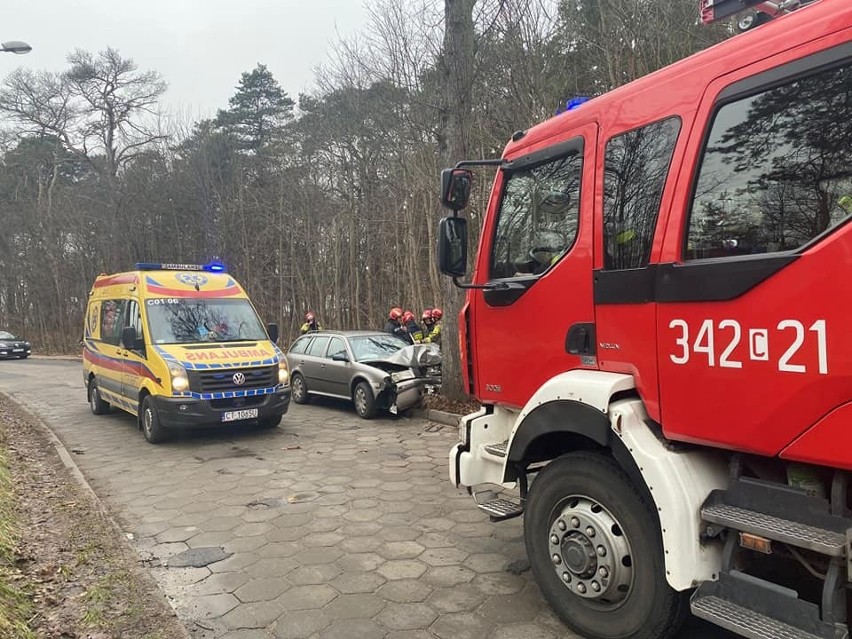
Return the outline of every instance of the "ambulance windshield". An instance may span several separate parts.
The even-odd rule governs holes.
[[[146,299],[147,312],[151,339],[156,344],[267,340],[268,336],[250,303],[244,299],[157,299]]]

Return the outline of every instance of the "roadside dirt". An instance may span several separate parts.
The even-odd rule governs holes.
[[[453,401],[439,394],[437,395],[430,395],[423,398],[422,409],[443,411],[460,415],[465,415],[479,410],[480,406],[479,402],[471,398],[461,401]]]
[[[11,581],[31,599],[35,613],[29,623],[36,637],[48,639],[169,639],[187,637],[186,632],[150,577],[138,564],[138,560],[117,529],[101,511],[88,491],[82,488],[65,467],[39,424],[7,398],[0,394],[0,445],[6,452],[13,482],[13,525],[17,530],[16,565],[11,568]]]

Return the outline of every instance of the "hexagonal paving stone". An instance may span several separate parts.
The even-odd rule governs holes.
[[[192,592],[198,595],[205,595],[227,593],[232,593],[238,588],[247,582],[249,578],[244,572],[229,572],[213,574],[193,585]]]
[[[330,624],[331,620],[325,612],[320,610],[289,611],[281,616],[272,628],[272,635],[278,639],[305,639],[324,629]]]
[[[198,616],[204,618],[217,618],[227,613],[241,603],[233,594],[227,593],[216,594],[200,596],[192,598],[190,602],[190,607],[193,611],[193,616]]]
[[[384,635],[383,631],[374,621],[363,619],[356,619],[352,620],[343,620],[337,621],[316,635],[317,639],[375,639]]]
[[[240,571],[257,562],[259,557],[251,553],[243,553],[231,556],[227,559],[209,565],[209,569],[215,573],[236,571]]]
[[[331,532],[313,534],[305,537],[302,542],[306,548],[310,548],[329,547],[334,546],[344,540],[343,536],[339,534]]]
[[[484,639],[490,635],[493,625],[484,618],[474,613],[455,613],[441,616],[431,628],[432,632],[442,639]]]
[[[386,583],[386,579],[382,576],[373,572],[357,572],[353,573],[344,573],[329,584],[339,592],[345,594],[370,593],[374,592],[381,586]]]
[[[264,558],[260,559],[253,564],[245,568],[245,572],[252,578],[272,577],[281,578],[287,575],[298,567],[298,563],[295,559],[286,557],[280,557],[276,558]]]
[[[403,604],[391,603],[375,618],[382,626],[391,630],[403,630],[426,629],[434,622],[438,615],[430,606],[420,603],[407,603]]]
[[[391,560],[398,559],[412,559],[421,554],[424,550],[423,546],[413,541],[399,541],[395,542],[385,542],[375,551],[381,556]]]
[[[259,522],[257,523],[245,523],[235,528],[233,531],[234,536],[239,537],[248,537],[260,535],[264,535],[269,532],[275,529],[274,525],[268,522]]]
[[[326,585],[309,585],[307,586],[293,586],[287,593],[286,597],[282,598],[281,603],[282,607],[288,611],[294,610],[317,609],[322,608],[336,597],[338,593],[330,587]]]
[[[511,623],[506,625],[498,626],[492,635],[493,639],[557,639],[557,635],[550,631],[534,623],[525,623]],[[566,635],[558,635],[564,639],[569,639]],[[571,636],[577,636],[572,634]]]
[[[384,542],[380,538],[373,536],[367,537],[360,536],[346,538],[336,546],[345,553],[373,552]]]
[[[215,517],[205,522],[199,527],[208,532],[216,532],[233,530],[242,524],[242,520],[237,517]]]
[[[249,537],[239,537],[228,540],[223,546],[225,550],[232,553],[251,552],[256,550],[270,543],[264,536],[253,536]]]
[[[337,597],[323,609],[331,617],[337,619],[346,619],[371,618],[381,611],[385,604],[383,600],[375,595],[371,594],[345,594]]]
[[[432,593],[433,588],[421,580],[412,579],[406,580],[391,581],[380,588],[376,594],[387,600],[399,603],[417,603],[425,601],[428,596]]]
[[[222,623],[228,627],[234,629],[257,628],[264,628],[280,617],[284,611],[280,601],[263,601],[261,602],[239,605],[221,618]]]
[[[497,553],[477,553],[469,556],[463,561],[463,565],[478,573],[499,572],[505,571],[510,559],[505,554]]]
[[[294,585],[312,585],[328,583],[337,577],[341,572],[341,568],[334,564],[321,564],[300,567],[287,574],[287,580]]]
[[[429,569],[424,578],[427,582],[436,587],[451,587],[460,584],[472,581],[476,575],[473,571],[462,566],[455,565],[451,566],[442,566]]]
[[[379,532],[379,536],[383,539],[390,542],[397,541],[412,541],[416,539],[420,536],[420,532],[411,528],[404,526],[385,527]]]
[[[334,562],[342,556],[341,552],[335,548],[317,548],[315,549],[305,550],[298,553],[294,557],[301,565],[325,564]]]
[[[438,548],[425,550],[418,559],[432,566],[452,566],[460,564],[467,557],[467,553],[454,548]]]
[[[257,550],[256,554],[263,558],[286,557],[291,557],[297,553],[300,549],[300,546],[292,542],[270,542]]]
[[[384,577],[389,580],[412,579],[416,579],[426,572],[426,565],[416,560],[396,560],[394,561],[389,561],[381,565],[377,570]]]
[[[451,613],[473,611],[486,600],[486,596],[480,591],[469,584],[462,584],[449,588],[441,588],[434,591],[426,601],[437,610],[442,613]]]
[[[392,631],[385,635],[385,639],[433,639],[434,635],[427,630],[403,630],[401,631]]]
[[[492,573],[478,574],[471,583],[475,587],[486,595],[506,595],[520,592],[524,587],[526,582],[522,577],[503,572],[505,573]]]
[[[478,612],[493,622],[500,624],[534,620],[543,606],[543,600],[539,597],[532,597],[525,593],[520,595],[496,596],[490,598],[479,608]]]
[[[290,587],[288,583],[281,578],[273,577],[250,579],[247,583],[235,590],[234,594],[240,601],[246,603],[264,601],[271,601],[276,599]]]
[[[380,566],[387,561],[382,557],[373,553],[359,553],[346,555],[340,558],[337,563],[344,571],[351,572],[376,570]]]

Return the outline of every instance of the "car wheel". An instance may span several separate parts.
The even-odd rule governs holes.
[[[23,355],[19,356],[19,359],[26,359],[30,356],[28,355]]]
[[[355,387],[353,394],[353,402],[358,416],[364,419],[371,419],[376,415],[377,409],[374,396],[370,387],[366,382],[361,381]]]
[[[259,421],[259,427],[263,429],[271,429],[277,427],[280,423],[283,416],[279,415],[265,418]]]
[[[549,604],[568,626],[581,635],[593,639],[664,639],[676,634],[687,611],[685,595],[675,591],[667,584],[659,523],[647,497],[635,487],[621,467],[610,458],[601,454],[573,453],[563,456],[547,465],[531,485],[524,518],[524,535],[529,561],[537,583]]]
[[[143,435],[148,442],[154,444],[161,442],[166,438],[166,433],[161,423],[155,406],[150,396],[146,396],[142,403],[141,426]]]
[[[89,383],[88,392],[88,398],[91,412],[96,415],[102,415],[108,413],[110,409],[110,404],[102,399],[95,378],[92,378]]]
[[[307,387],[304,379],[301,374],[295,373],[292,377],[291,383],[292,389],[292,399],[297,404],[305,404],[309,403],[309,397]]]

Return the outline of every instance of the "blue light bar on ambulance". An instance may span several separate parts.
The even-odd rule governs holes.
[[[221,273],[226,271],[226,267],[222,261],[215,259],[203,266],[204,270],[211,272],[217,273]]]

